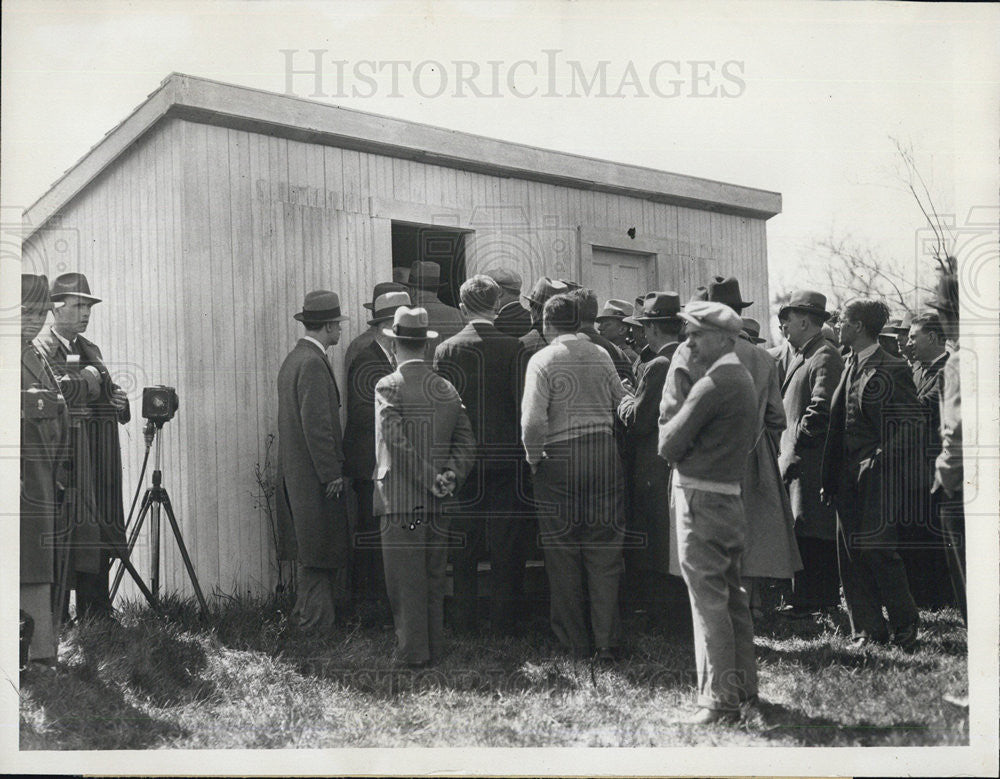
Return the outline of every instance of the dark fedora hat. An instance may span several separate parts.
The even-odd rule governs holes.
[[[679,293],[671,291],[655,291],[648,293],[642,300],[642,305],[633,316],[625,320],[629,324],[641,324],[645,322],[660,321],[681,321],[679,315],[681,308]]]
[[[743,301],[738,280],[734,277],[724,278],[716,275],[708,285],[708,301],[723,303],[738,311],[754,304],[752,301]]]
[[[411,306],[411,300],[409,294],[405,291],[391,290],[384,293],[377,298],[374,304],[374,309],[372,317],[368,321],[368,325],[374,325],[380,322],[393,318],[396,310],[403,306]]]
[[[427,289],[438,289],[441,285],[440,277],[441,269],[438,263],[431,261],[414,261],[410,267],[410,271],[407,285],[412,288]]]
[[[826,309],[827,299],[822,293],[810,290],[794,290],[787,303],[781,306],[778,313],[779,320],[785,311],[796,310],[815,314],[822,317],[825,322],[831,315]]]
[[[521,296],[530,302],[540,306],[544,305],[546,301],[554,295],[568,292],[573,288],[563,280],[553,279],[547,276],[539,279],[534,286],[528,295]]]
[[[340,299],[337,293],[326,290],[316,290],[306,294],[302,311],[293,315],[293,318],[303,323],[318,324],[334,321],[344,321],[350,318],[341,313]]]
[[[438,333],[428,329],[429,319],[427,310],[421,307],[411,308],[404,305],[395,310],[392,327],[383,329],[383,334],[391,338],[412,341],[420,341],[437,338]]]
[[[743,332],[747,334],[752,342],[756,344],[764,343],[765,339],[759,337],[760,331],[760,323],[755,319],[747,317],[742,317]]]
[[[363,307],[369,310],[374,310],[375,301],[382,295],[391,291],[406,291],[407,287],[403,284],[395,282],[380,282],[373,285],[372,302],[362,303]]]
[[[77,296],[93,303],[101,302],[101,299],[91,294],[90,286],[85,275],[81,273],[66,273],[57,277],[52,283],[50,294],[53,301],[59,301],[69,295]]]
[[[956,273],[942,273],[939,277],[935,296],[925,301],[926,305],[939,311],[945,311],[957,316],[959,308],[959,289]]]
[[[51,310],[64,304],[52,301],[50,296],[48,279],[45,275],[21,274],[21,305]]]

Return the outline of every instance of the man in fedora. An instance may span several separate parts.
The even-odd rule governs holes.
[[[375,515],[381,518],[382,549],[386,583],[397,639],[397,665],[422,668],[441,656],[444,638],[443,609],[449,539],[449,517],[444,505],[462,486],[475,460],[476,441],[458,391],[444,378],[434,373],[425,358],[428,341],[438,337],[428,326],[427,310],[402,306],[395,311],[391,328],[382,331],[391,342],[397,368],[376,384],[375,419],[376,460]]]
[[[687,610],[687,596],[682,583],[669,573],[669,465],[658,453],[658,418],[660,401],[670,361],[677,348],[684,321],[679,317],[680,299],[676,292],[649,292],[634,315],[623,320],[626,325],[636,325],[643,328],[647,346],[655,356],[643,363],[638,363],[635,395],[625,395],[618,407],[618,415],[625,428],[630,460],[625,463],[631,470],[630,484],[632,509],[629,530],[640,535],[644,543],[636,549],[627,537],[625,546],[626,590],[634,594],[639,605],[648,609],[654,619],[663,620],[678,602]]]
[[[742,317],[743,328],[742,330],[745,337],[753,344],[760,345],[766,340],[760,337],[760,331],[761,327],[758,321],[749,317]]]
[[[566,282],[545,276],[537,281],[529,294],[521,296],[527,301],[529,314],[531,321],[531,329],[521,338],[523,362],[525,367],[530,356],[548,344],[543,331],[543,308],[547,300],[554,295],[568,292],[571,288]]]
[[[934,498],[934,508],[938,514],[944,535],[946,559],[956,603],[967,625],[966,556],[963,487],[964,483],[962,451],[962,417],[961,406],[959,326],[959,291],[954,258],[948,258],[950,269],[940,276],[935,297],[927,301],[928,305],[936,310],[945,335],[948,358],[940,372],[939,429],[941,448],[935,461],[934,478],[931,491]]]
[[[400,307],[410,305],[409,295],[403,288],[395,289],[387,284],[373,302],[368,332],[374,333],[374,337],[351,362],[347,372],[347,412],[344,433],[344,474],[350,478],[357,507],[357,521],[353,538],[352,583],[354,596],[380,612],[379,619],[390,617],[381,553],[381,536],[373,510],[375,459],[375,387],[382,378],[393,371],[391,341],[382,333],[382,329]]]
[[[616,346],[632,366],[636,361],[638,356],[628,343],[629,325],[623,321],[632,314],[635,308],[625,300],[612,299],[607,301],[599,312],[595,320],[599,333]]]
[[[460,507],[450,522],[457,539],[450,556],[453,570],[452,627],[468,633],[477,630],[478,593],[477,564],[487,553],[490,564],[490,629],[499,634],[514,634],[520,609],[526,554],[526,522],[517,502],[517,473],[520,460],[519,437],[518,340],[499,331],[494,324],[501,288],[487,275],[476,275],[465,281],[460,288],[461,309],[468,322],[463,330],[437,347],[433,369],[458,389],[471,423],[478,445],[474,467],[458,495]]]
[[[701,366],[700,375],[678,408],[659,429],[659,454],[673,466],[672,490],[676,513],[677,560],[688,588],[694,623],[694,639],[698,681],[698,710],[688,722],[698,724],[737,720],[740,706],[757,699],[757,675],[749,601],[741,579],[743,552],[749,530],[740,489],[758,430],[756,393],[751,376],[734,351],[743,326],[739,315],[723,304],[710,302],[692,302],[679,315],[687,324],[687,348],[692,362]]]
[[[437,337],[428,342],[428,358],[432,357],[437,344],[459,332],[464,326],[465,322],[459,310],[442,302],[437,294],[442,285],[440,278],[440,265],[433,261],[415,261],[411,266],[408,284],[412,305],[426,309],[431,328],[438,333]]]
[[[796,290],[779,310],[778,319],[795,354],[788,367],[782,388],[783,404],[788,424],[781,436],[779,464],[782,477],[788,488],[795,521],[795,530],[803,566],[794,576],[790,607],[784,613],[792,618],[805,617],[818,610],[838,606],[840,601],[836,540],[836,515],[833,509],[820,501],[822,454],[830,422],[830,403],[843,371],[843,361],[837,349],[824,338],[821,327],[831,315],[826,311],[826,297],[819,292],[808,290]]]
[[[51,299],[64,304],[53,311],[53,323],[36,337],[35,344],[48,362],[59,381],[70,410],[72,479],[66,504],[72,533],[72,561],[77,615],[110,616],[112,610],[108,587],[108,574],[112,557],[119,557],[126,544],[122,495],[122,472],[118,425],[130,421],[130,408],[126,393],[112,380],[98,346],[81,335],[87,330],[93,306],[102,301],[91,293],[88,279],[81,273],[65,273],[52,282]]]
[[[908,519],[910,476],[920,467],[913,457],[914,414],[918,404],[911,372],[903,359],[888,354],[879,344],[878,335],[888,319],[889,309],[881,300],[860,298],[851,301],[842,309],[840,339],[851,351],[845,370],[831,400],[831,419],[822,461],[822,499],[831,503],[837,510],[840,574],[852,630],[858,645],[894,642],[908,652],[916,647],[919,617],[897,547],[900,525]],[[888,626],[882,614],[883,606],[888,611]]]
[[[21,285],[21,399],[20,524],[20,608],[33,624],[31,636],[23,636],[21,666],[25,667],[29,654],[32,661],[53,663],[57,655],[59,614],[55,614],[56,554],[64,550],[55,544],[57,515],[57,479],[66,456],[69,425],[67,408],[56,378],[46,359],[32,342],[41,330],[49,312],[57,306],[50,299],[48,279],[44,276],[23,274]]]
[[[376,325],[370,325],[367,329],[354,338],[345,351],[344,360],[345,376],[348,372],[355,358],[373,342],[380,328]],[[385,293],[393,291],[407,291],[407,286],[394,282],[379,282],[374,285],[372,296],[372,302],[363,304],[364,308],[372,311],[378,298]]]
[[[579,286],[566,293],[577,298],[580,321],[578,333],[582,336],[604,349],[610,357],[621,380],[628,383],[630,387],[634,387],[634,375],[631,362],[615,344],[598,332],[596,324],[596,319],[599,312],[598,300],[593,290]]]
[[[499,286],[501,294],[498,303],[498,312],[493,324],[499,332],[516,338],[520,338],[527,334],[531,327],[531,317],[528,310],[520,303],[522,283],[521,276],[513,270],[502,268],[489,271],[485,274],[493,279]]]
[[[734,348],[734,352],[753,379],[756,396],[756,438],[742,485],[743,502],[749,524],[741,572],[748,581],[755,616],[762,617],[766,606],[772,606],[765,598],[765,579],[792,580],[795,571],[802,567],[794,533],[794,521],[788,496],[778,469],[778,441],[786,425],[776,361],[763,350],[754,346],[742,332],[742,319],[741,331]],[[686,343],[678,348],[670,365],[661,406],[661,428],[679,408],[694,382],[704,374],[705,366],[692,362],[690,350]],[[723,303],[739,316],[752,303],[742,299],[738,280],[731,278],[716,277],[703,290],[696,291],[695,298],[704,297],[710,302]]]
[[[338,294],[325,290],[316,290],[306,294],[302,311],[293,316],[305,327],[305,333],[282,363],[277,379],[278,399],[278,488],[280,559],[295,559],[297,564],[297,591],[291,622],[300,628],[328,635],[335,624],[336,573],[349,563],[349,535],[345,493],[344,458],[339,411],[340,395],[326,350],[339,342],[342,322],[349,318],[342,313]]]

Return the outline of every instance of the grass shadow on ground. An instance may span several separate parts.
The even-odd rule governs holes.
[[[162,708],[205,699],[211,691],[199,675],[205,664],[205,652],[196,643],[161,630],[121,625],[115,622],[86,620],[74,627],[69,633],[59,668],[53,671],[30,670],[21,680],[21,749],[49,749],[54,741],[64,749],[142,749],[164,745],[187,735],[187,730],[174,722],[152,716],[141,708],[145,702]]]

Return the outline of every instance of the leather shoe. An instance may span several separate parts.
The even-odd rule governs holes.
[[[683,720],[683,724],[696,725],[707,725],[716,723],[731,724],[739,720],[739,710],[715,709],[700,707],[692,716]]]
[[[915,621],[895,631],[891,641],[905,652],[911,652],[915,650],[917,646],[918,629],[919,621]]]
[[[599,665],[612,665],[616,663],[617,658],[614,649],[607,647],[598,648],[594,656],[594,662]]]

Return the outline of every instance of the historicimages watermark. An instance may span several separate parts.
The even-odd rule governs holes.
[[[340,59],[328,49],[281,49],[285,75],[285,93],[293,96],[320,98],[418,97],[428,99],[443,97],[468,98],[646,98],[655,99],[688,98],[739,98],[746,91],[745,62],[738,60],[698,60],[616,61],[605,59],[586,61],[564,58],[562,49],[543,49],[535,57],[515,60],[454,60],[446,59],[352,60]]]

